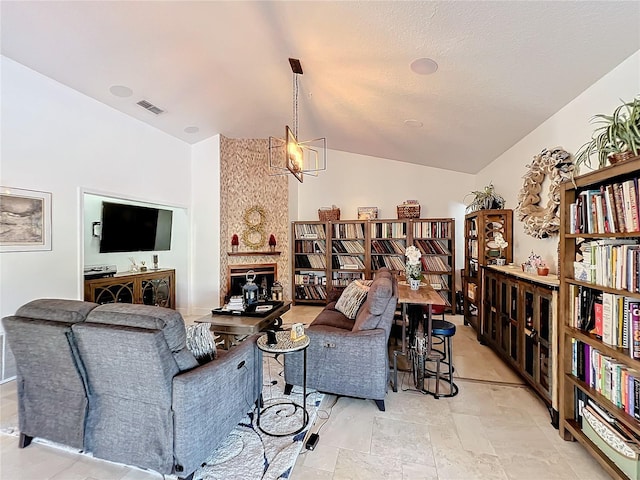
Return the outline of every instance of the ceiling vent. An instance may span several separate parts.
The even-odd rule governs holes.
[[[145,100],[140,100],[142,101],[137,102],[137,104],[153,114],[158,115],[164,113],[165,111],[158,107]]]

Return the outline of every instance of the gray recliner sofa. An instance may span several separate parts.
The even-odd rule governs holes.
[[[89,313],[98,304],[74,300],[56,299],[38,299],[19,307],[15,315],[2,318],[3,326],[16,362],[20,441],[20,448],[28,446],[33,437],[39,437],[79,449],[84,449],[84,431],[88,402],[85,376],[78,363],[78,354],[71,328],[75,324],[84,321]]]
[[[199,366],[195,358],[187,349],[184,323],[179,313],[165,308],[126,304],[108,304],[95,308],[84,322],[72,326],[87,377],[89,404],[85,440],[87,449],[99,458],[155,470],[163,474],[173,474],[188,478],[209,456],[260,398],[262,386],[262,356],[252,337],[226,352],[220,351],[215,361]]]
[[[360,308],[354,321],[348,318],[335,308],[336,302],[330,302],[304,332],[310,337],[310,344],[307,350],[307,386],[324,392],[374,400],[380,410],[385,411],[384,400],[388,388],[389,378],[388,340],[397,304],[397,281],[388,269],[384,268],[378,271],[371,285],[365,301]],[[284,371],[286,386],[286,392],[290,392],[293,385],[303,385],[303,356],[301,351],[284,356]]]

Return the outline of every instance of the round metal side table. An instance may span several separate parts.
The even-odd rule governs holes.
[[[281,437],[293,435],[302,432],[309,422],[309,415],[306,406],[306,381],[307,359],[307,348],[310,342],[309,337],[305,335],[302,339],[293,342],[290,338],[290,330],[276,332],[276,343],[271,345],[267,343],[267,334],[260,336],[257,340],[257,347],[264,352],[285,355],[291,353],[301,351],[303,352],[303,392],[302,405],[292,401],[279,401],[263,408],[258,408],[257,423],[257,427],[268,436]],[[293,408],[292,415],[300,409],[302,412],[302,425],[295,431],[283,433],[278,432],[268,431],[261,426],[261,416],[277,407],[281,410],[288,407]]]

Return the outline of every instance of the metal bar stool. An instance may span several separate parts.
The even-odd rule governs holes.
[[[428,375],[435,375],[437,379],[441,379],[449,384],[449,393],[445,394],[439,394],[438,397],[452,397],[458,394],[458,387],[453,381],[453,372],[454,374],[452,347],[452,339],[456,332],[456,325],[444,319],[445,306],[432,305],[432,315],[442,315],[442,319],[433,319],[432,324],[433,348],[442,354],[442,360],[438,363],[447,365],[448,369],[448,373],[443,373],[427,370]],[[435,367],[439,370],[439,365]],[[443,347],[437,348],[441,345]]]

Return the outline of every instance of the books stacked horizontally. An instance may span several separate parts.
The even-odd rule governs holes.
[[[243,312],[245,309],[243,298],[244,297],[237,295],[239,296],[232,296],[229,301],[225,307],[226,310]]]

